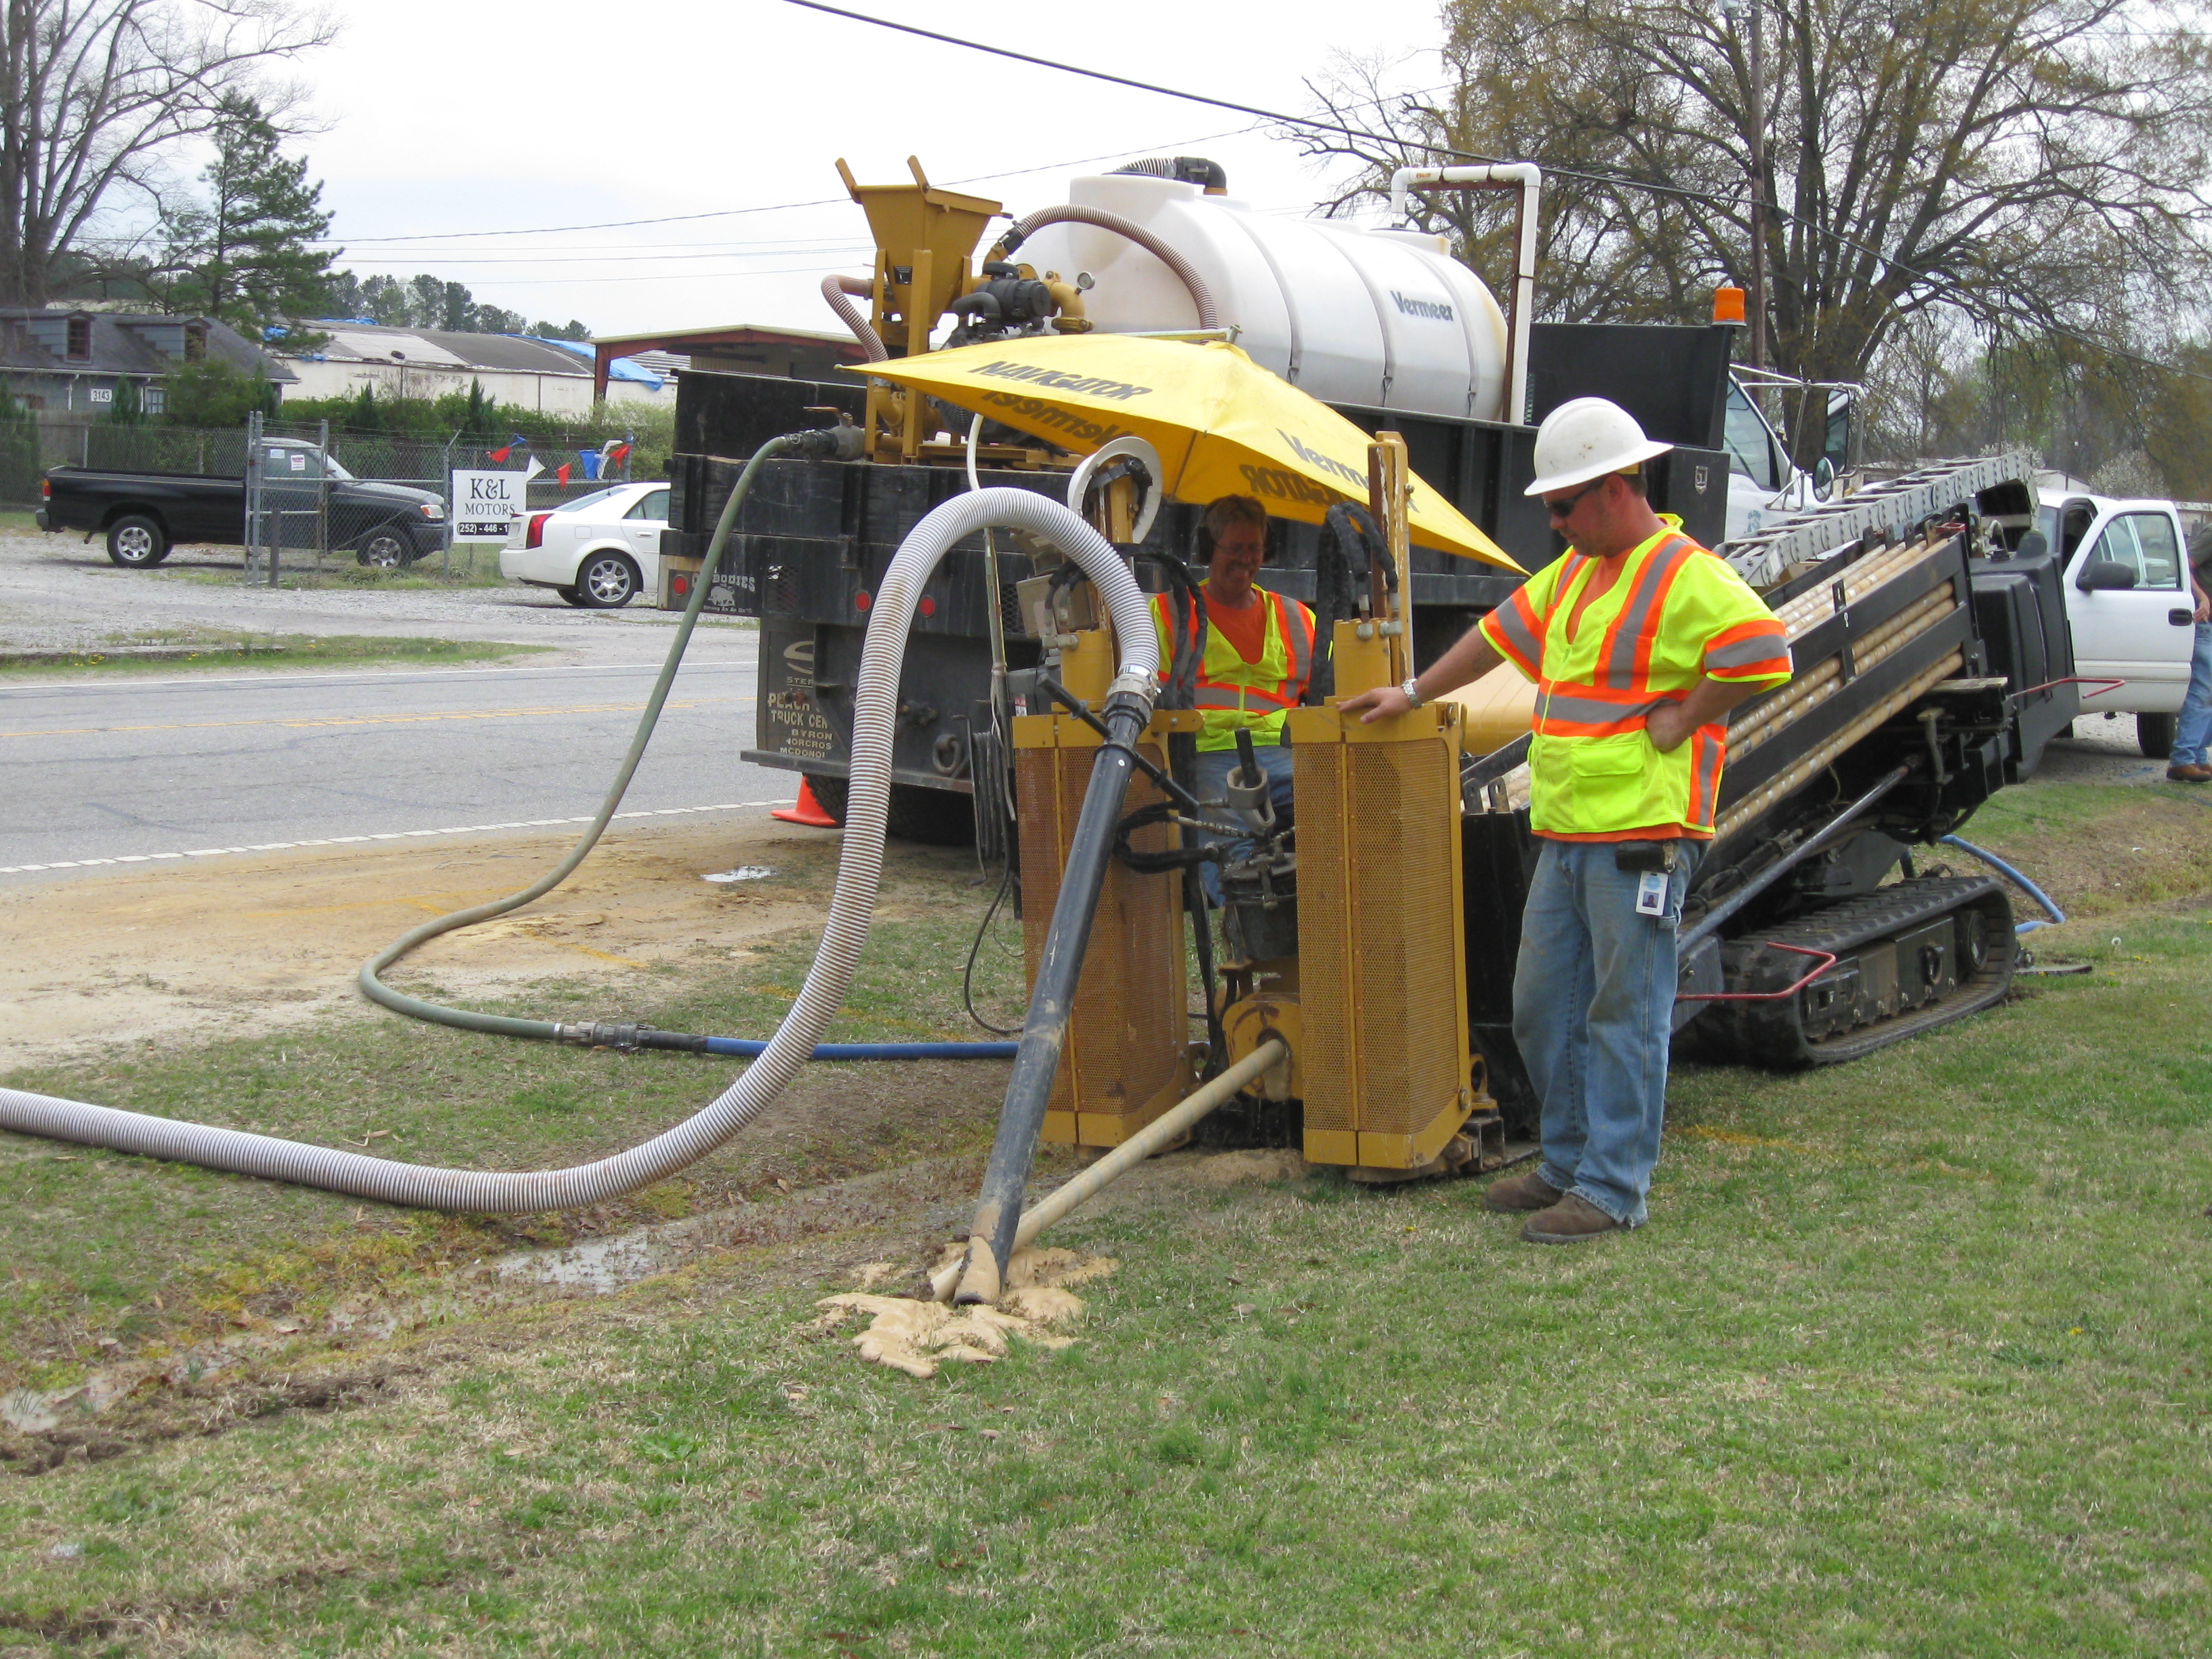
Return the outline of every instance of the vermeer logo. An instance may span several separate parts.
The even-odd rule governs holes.
[[[1368,480],[1364,473],[1338,459],[1312,448],[1288,432],[1278,428],[1279,434],[1293,454],[1316,471],[1342,479],[1362,495],[1367,490]]]
[[[1448,322],[1455,320],[1455,310],[1449,303],[1410,297],[1393,289],[1391,297],[1401,313],[1424,319]]]
[[[1122,434],[1121,427],[1085,417],[1082,413],[1042,399],[996,392],[984,394],[982,401],[1007,410],[1012,422],[1032,429],[1040,428],[1097,446]]]
[[[1036,366],[1009,362],[999,360],[972,369],[975,375],[1024,381],[1044,389],[1119,401],[1149,395],[1152,388],[1102,377],[1079,375]]]

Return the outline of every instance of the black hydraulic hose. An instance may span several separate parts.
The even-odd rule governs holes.
[[[1119,690],[1106,702],[1107,740],[1097,753],[1071,843],[979,1200],[957,1301],[963,1304],[995,1304],[1002,1289],[1047,1106],[1058,1071],[1088,941],[1133,768],[1133,746],[1147,722],[1151,711],[1138,696]]]

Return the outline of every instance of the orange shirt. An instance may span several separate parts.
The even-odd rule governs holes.
[[[1258,663],[1265,651],[1264,627],[1268,607],[1255,590],[1251,596],[1251,603],[1241,610],[1231,610],[1219,605],[1208,605],[1207,616],[1210,625],[1218,630],[1247,663]]]

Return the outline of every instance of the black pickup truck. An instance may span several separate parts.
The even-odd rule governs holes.
[[[180,473],[113,471],[62,465],[49,471],[41,487],[46,503],[35,516],[41,530],[104,532],[110,560],[128,568],[160,564],[176,543],[243,545],[246,534],[246,483],[243,477]],[[431,491],[357,479],[311,445],[273,438],[264,441],[264,476],[268,509],[281,515],[283,548],[312,545],[311,525],[322,482],[326,478],[329,546],[353,551],[361,564],[391,567],[408,565],[444,545],[446,512],[441,498]]]

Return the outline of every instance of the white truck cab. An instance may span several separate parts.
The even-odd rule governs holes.
[[[1778,374],[1761,377],[1767,385],[1797,390],[1802,403],[1808,390],[1825,402],[1829,414],[1825,456],[1817,472],[1808,473],[1791,464],[1789,447],[1771,426],[1738,376],[1753,371],[1733,370],[1725,410],[1723,443],[1730,462],[1725,538],[1729,543],[1763,532],[1830,498],[1840,459],[1847,453],[1853,388],[1790,382]]]
[[[2081,687],[2084,712],[2136,712],[2141,750],[2148,757],[2163,758],[2171,751],[2175,720],[2187,690],[2194,641],[2194,599],[2180,519],[2172,501],[2143,499],[2114,499],[2070,490],[2041,492],[2037,527],[2061,560],[2077,675],[2124,680],[2117,690]]]

